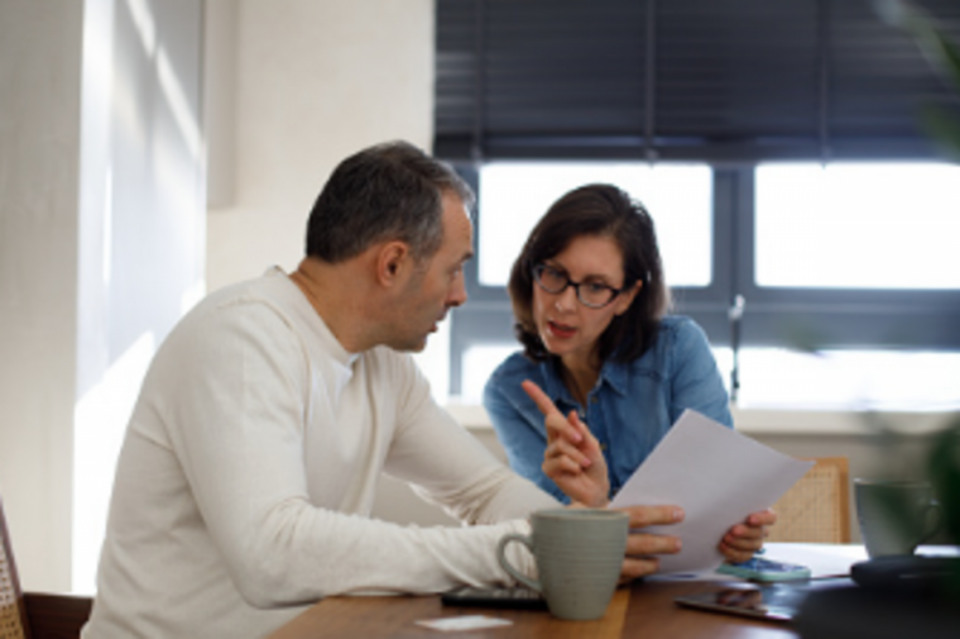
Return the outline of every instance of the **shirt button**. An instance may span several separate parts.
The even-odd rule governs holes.
[[[609,446],[605,443],[601,443],[600,446],[601,451],[606,451],[608,447]]]
[[[592,403],[597,403],[598,401],[598,397],[596,396],[594,396],[591,400]]]

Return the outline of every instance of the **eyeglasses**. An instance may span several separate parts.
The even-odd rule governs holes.
[[[624,290],[614,288],[600,282],[575,282],[570,279],[567,274],[553,267],[541,263],[533,267],[533,277],[542,290],[552,294],[560,294],[570,286],[574,288],[577,297],[582,304],[590,308],[598,309],[607,306]]]

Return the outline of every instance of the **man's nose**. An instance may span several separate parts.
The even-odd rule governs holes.
[[[460,306],[466,302],[468,297],[463,276],[458,277],[448,297],[447,303],[448,307],[456,307]]]

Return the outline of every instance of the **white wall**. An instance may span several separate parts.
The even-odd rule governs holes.
[[[201,121],[203,0],[87,0],[84,32],[79,266],[77,378],[75,428],[73,590],[92,593],[117,455],[140,383],[157,346],[186,310],[204,294],[205,228],[205,163]]]
[[[76,340],[77,184],[79,144],[80,59],[83,5],[73,0],[4,0],[0,5],[0,330],[0,489],[24,584],[43,583],[58,587],[69,587],[72,444]]]
[[[0,227],[0,473],[0,486],[23,584],[27,589],[67,591],[77,584],[76,568],[86,572],[80,582],[91,584],[117,447],[144,368],[155,346],[202,290],[205,241],[203,147],[199,122],[201,0],[4,0],[0,5]]]
[[[273,263],[292,270],[302,257],[306,220],[313,201],[335,165],[345,157],[373,143],[402,137],[425,149],[431,144],[433,108],[433,3],[429,0],[366,0],[346,2],[338,0],[210,0],[208,29],[220,47],[235,49],[235,59],[220,55],[222,73],[233,74],[233,82],[212,75],[206,84],[215,91],[233,91],[232,99],[211,93],[210,104],[219,103],[218,110],[209,112],[212,133],[215,121],[233,120],[232,137],[211,138],[210,172],[218,184],[208,219],[207,280],[210,291],[235,281],[259,275]],[[222,31],[223,23],[236,22],[235,38]],[[230,155],[221,152],[223,147],[234,149],[232,168]]]

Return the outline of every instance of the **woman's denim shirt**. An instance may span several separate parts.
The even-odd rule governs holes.
[[[523,380],[530,379],[540,386],[564,415],[575,409],[601,444],[608,467],[612,497],[652,451],[685,409],[693,409],[727,426],[732,427],[728,396],[705,334],[693,320],[682,316],[669,316],[662,320],[658,336],[645,354],[631,363],[617,363],[610,359],[603,365],[598,381],[588,395],[586,407],[576,401],[561,380],[554,359],[539,363],[531,362],[519,352],[510,356],[496,370],[486,384],[483,402],[513,469],[562,501],[570,501],[541,470],[547,438],[542,414],[520,386]]]

